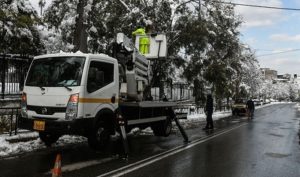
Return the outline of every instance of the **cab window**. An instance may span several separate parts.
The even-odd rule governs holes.
[[[114,68],[113,64],[109,63],[102,62],[96,61],[91,61],[88,74],[87,85],[87,91],[90,93],[100,89],[109,84],[113,82],[114,74]]]

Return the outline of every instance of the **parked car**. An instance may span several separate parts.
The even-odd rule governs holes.
[[[263,100],[257,99],[253,99],[253,100],[255,106],[259,106],[263,105]]]
[[[247,99],[237,99],[232,106],[232,115],[238,115],[245,114],[247,113],[246,102],[247,104]]]
[[[263,104],[267,104],[271,103],[270,99],[265,99],[263,103]]]
[[[274,99],[273,100],[271,97],[270,102],[278,102],[278,100]]]

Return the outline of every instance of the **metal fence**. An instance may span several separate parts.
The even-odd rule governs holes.
[[[0,108],[0,134],[7,133],[9,133],[10,137],[13,134],[17,135],[18,123],[18,116],[20,112],[20,108],[18,107],[3,107],[5,108]]]
[[[188,84],[182,83],[176,83],[172,84],[168,84],[164,89],[164,93],[166,97],[167,100],[172,101],[178,101],[193,100],[193,90]],[[151,89],[151,95],[153,98],[153,100],[160,100],[164,98],[160,98],[160,89],[157,87],[155,87]]]
[[[190,114],[205,114],[205,105],[198,105],[198,107],[195,103],[191,103],[189,104],[184,104],[178,105],[178,106],[174,108],[176,114],[178,118],[187,118],[187,115]],[[226,105],[223,105],[219,107],[214,106],[214,112],[224,112],[231,111],[231,108]]]
[[[31,61],[32,61],[32,57],[10,54],[0,54],[0,99],[4,99],[6,97],[11,97],[20,95],[20,93],[23,88],[23,84],[26,74],[27,71]]]

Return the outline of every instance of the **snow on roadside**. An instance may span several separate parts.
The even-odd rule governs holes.
[[[194,128],[199,126],[205,122],[206,120],[206,115],[204,114],[191,114],[187,116],[187,119],[180,119],[180,124],[181,124],[183,128],[187,129],[190,128]],[[212,116],[214,121],[219,119],[231,116],[231,111],[222,111],[220,112],[214,112]],[[176,127],[172,126],[176,129],[178,128]]]
[[[46,147],[42,141],[38,138],[38,133],[34,132],[29,132],[31,133],[25,133],[12,136],[6,135],[1,135],[0,138],[0,158],[15,155],[21,153],[35,151],[33,150],[45,149]],[[52,146],[55,147],[59,147],[64,146],[68,144],[80,143],[88,141],[86,139],[86,138],[79,136],[75,136],[65,135],[61,137],[60,137],[58,141]],[[29,141],[23,142],[10,143],[9,141],[15,140],[16,139],[34,139]]]

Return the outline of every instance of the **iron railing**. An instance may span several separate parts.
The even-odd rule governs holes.
[[[181,104],[175,107],[174,110],[178,118],[187,118],[187,115],[190,114],[205,114],[205,105],[197,105],[193,103],[189,104]],[[223,105],[218,107],[214,106],[214,112],[224,112],[231,111],[231,108],[226,105]]]
[[[11,136],[14,134],[16,135],[18,131],[18,118],[20,111],[20,107],[2,107],[4,108],[0,108],[0,134],[7,133]]]
[[[19,55],[9,54],[0,54],[0,99],[4,99],[6,97],[14,97],[19,95],[23,88],[23,85],[26,74],[27,71],[31,61],[32,61],[32,57],[28,57]]]
[[[188,84],[182,83],[176,83],[174,84],[169,84],[164,87],[164,91],[165,97],[168,101],[180,101],[193,100],[193,90]],[[160,101],[164,99],[160,97],[160,91],[159,87],[155,87],[151,89],[151,95],[155,101]]]

